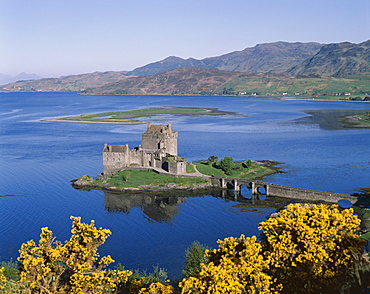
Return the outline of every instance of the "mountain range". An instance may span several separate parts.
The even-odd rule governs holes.
[[[41,79],[41,77],[35,74],[29,74],[22,72],[24,73],[21,73],[16,76],[7,75],[3,74],[0,73],[0,85],[4,85],[9,83],[13,83],[19,81],[32,80]]]
[[[200,94],[204,93],[221,94],[231,94],[236,90],[245,93],[259,92],[264,93],[266,87],[262,85],[262,80],[266,83],[293,84],[298,86],[299,82],[292,83],[294,77],[311,79],[306,84],[310,85],[314,78],[324,77],[320,86],[314,85],[315,91],[319,88],[332,87],[331,92],[335,91],[335,80],[331,81],[328,77],[337,78],[359,79],[363,82],[359,84],[348,83],[347,88],[342,88],[343,82],[339,88],[345,92],[356,90],[360,93],[368,93],[370,89],[369,77],[370,69],[370,40],[357,44],[347,42],[330,44],[277,42],[271,43],[259,44],[253,47],[219,56],[198,60],[193,58],[185,59],[173,56],[168,57],[163,60],[140,67],[128,72],[97,72],[89,74],[75,75],[59,78],[53,78],[25,81],[8,84],[2,87],[2,91],[80,91],[91,94]],[[277,85],[271,93],[282,93],[290,87],[284,87],[279,90]],[[295,86],[289,89],[303,89],[308,95],[313,91],[309,89]]]
[[[171,56],[161,61],[156,62],[137,68],[132,71],[128,72],[128,75],[143,76],[151,75],[170,70],[182,67],[216,68],[221,70],[243,72],[266,72],[281,73],[288,70],[307,59],[315,55],[321,49],[322,45],[318,43],[301,43],[276,42],[272,43],[259,44],[254,47],[245,49],[241,51],[237,51],[219,56],[207,58],[199,60],[192,58],[187,59]]]

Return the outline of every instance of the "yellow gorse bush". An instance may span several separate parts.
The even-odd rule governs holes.
[[[159,282],[154,283],[150,284],[148,288],[144,288],[140,289],[139,294],[172,294],[174,289],[171,285],[166,285]]]
[[[308,287],[313,287],[313,283],[317,285],[333,285],[338,284],[354,261],[356,256],[360,256],[363,242],[355,233],[360,224],[360,219],[353,214],[353,209],[339,210],[337,205],[327,205],[291,204],[284,210],[280,211],[278,216],[261,223],[258,228],[263,231],[266,238],[265,256],[270,259],[273,272],[285,286],[289,284],[296,285],[307,283]]]
[[[0,267],[0,290],[4,290],[5,288],[5,286],[7,282],[6,276],[5,278],[4,274],[4,268],[2,267]]]
[[[230,237],[218,241],[219,245],[218,248],[211,251],[206,251],[210,261],[208,264],[202,264],[200,274],[196,277],[192,277],[183,280],[180,284],[182,288],[182,293],[278,293],[274,288],[272,278],[264,272],[269,266],[269,261],[265,259],[261,253],[262,249],[261,243],[257,241],[255,236],[250,238],[242,235],[238,238]]]
[[[355,233],[360,223],[360,219],[353,214],[353,209],[339,210],[337,205],[314,205],[290,204],[287,209],[279,212],[278,216],[261,223],[259,227],[264,233],[264,241],[258,242],[255,237],[247,238],[243,235],[239,238],[230,237],[219,241],[218,249],[206,252],[209,258],[209,263],[201,265],[201,272],[197,275],[183,280],[180,284],[183,294],[198,293],[321,293],[339,293],[338,289],[343,283],[343,278],[347,277],[356,259],[361,259],[361,250],[364,243]]]
[[[114,261],[109,255],[104,257],[99,260],[99,255],[96,249],[111,235],[111,231],[107,229],[97,229],[93,220],[90,224],[81,223],[81,217],[72,217],[72,235],[68,241],[63,244],[58,241],[54,241],[52,233],[47,227],[43,228],[40,236],[40,240],[38,245],[32,240],[22,244],[18,260],[21,263],[20,282],[31,293],[102,293],[107,290],[114,290],[118,282],[122,283],[126,282],[131,274],[131,271],[106,271],[102,269]]]

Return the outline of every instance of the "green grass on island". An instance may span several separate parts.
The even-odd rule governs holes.
[[[355,114],[341,117],[341,121],[347,129],[348,128],[370,128],[370,113],[369,111],[365,111],[365,112]]]
[[[193,164],[187,164],[186,167],[186,172],[189,173],[195,173],[196,171]]]
[[[370,112],[369,112],[365,114],[361,114],[354,116],[355,120],[357,118],[359,123],[368,124],[370,125]]]
[[[65,121],[83,122],[102,123],[127,124],[142,124],[146,122],[136,119],[141,118],[159,115],[191,116],[200,115],[224,115],[228,113],[211,108],[192,108],[172,107],[170,108],[151,108],[132,110],[122,111],[108,112],[89,114],[77,116],[60,118],[56,120]]]
[[[173,177],[168,176],[160,175],[153,171],[139,170],[123,170],[111,176],[109,176],[104,180],[98,179],[94,180],[91,176],[87,175],[80,178],[81,179],[87,181],[88,185],[95,186],[98,188],[115,188],[119,189],[130,188],[139,188],[144,186],[157,187],[163,187],[169,184],[174,184],[179,186],[186,187],[194,185],[204,184],[208,184],[210,182],[208,180],[203,178]]]
[[[278,163],[271,161],[252,161],[252,160],[233,162],[232,157],[228,167],[223,166],[223,162],[227,157],[220,161],[216,158],[212,160],[211,157],[207,160],[201,161],[195,163],[196,166],[199,172],[206,175],[213,176],[225,177],[242,178],[254,179],[262,177],[271,174],[278,172],[274,165]]]

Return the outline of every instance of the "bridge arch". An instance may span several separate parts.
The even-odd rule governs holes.
[[[237,179],[229,178],[220,178],[220,184],[221,188],[223,188],[232,189],[236,191],[240,191],[240,184],[239,184]]]
[[[256,189],[258,194],[266,194],[266,188],[265,187],[267,186],[258,186]]]
[[[246,199],[252,199],[253,197],[253,196],[250,185],[246,184],[247,183],[242,183],[240,186],[240,190],[239,192],[240,196]]]
[[[257,181],[255,183],[254,181],[250,183],[252,191],[252,194],[265,194],[267,197],[269,194],[269,184],[264,182],[261,182],[261,183]]]
[[[227,183],[226,181],[226,185],[227,189],[230,189],[228,190],[234,189],[234,183],[232,181],[228,181]]]

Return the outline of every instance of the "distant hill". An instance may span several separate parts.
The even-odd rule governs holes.
[[[301,95],[314,96],[338,96],[342,96],[351,93],[351,95],[365,95],[370,92],[370,76],[364,75],[356,79],[340,78],[317,78],[310,77],[302,78],[298,78],[288,75],[273,73],[245,73],[224,71],[213,68],[209,69],[191,67],[187,68],[184,67],[161,73],[149,76],[131,77],[124,80],[104,85],[100,87],[89,89],[82,92],[86,94],[109,95],[223,95],[241,95],[276,96],[297,96]]]
[[[33,74],[21,73],[14,77],[9,75],[1,74],[0,75],[0,85],[4,85],[9,83],[13,83],[18,81],[29,80],[41,79],[41,77],[35,74]]]
[[[322,45],[318,43],[301,43],[276,42],[272,43],[259,44],[254,47],[245,49],[241,51],[237,51],[219,56],[207,58],[200,60],[192,58],[187,59],[171,56],[161,61],[155,62],[133,70],[127,73],[130,75],[139,76],[144,76],[151,75],[170,70],[182,67],[216,68],[222,70],[244,72],[266,72],[281,73],[288,70],[294,66],[315,55],[320,49]]]
[[[1,74],[0,72],[0,85],[5,84],[12,82],[12,79],[15,78],[9,75]]]
[[[295,76],[312,74],[336,77],[366,73],[370,73],[370,40],[367,41],[359,44],[348,43],[350,42],[328,44],[323,46],[313,57],[309,58],[300,64],[298,64],[286,72]]]
[[[133,94],[144,95],[148,94],[163,95],[172,95],[210,93],[226,82],[234,78],[247,75],[246,73],[231,72],[218,70],[219,69],[207,69],[191,67],[183,67],[160,73],[155,75],[138,77],[133,77],[96,88],[86,90],[84,93],[89,94]]]
[[[97,87],[120,80],[126,79],[127,77],[124,72],[97,72],[93,73],[77,75],[73,75],[59,78],[48,78],[30,81],[25,81],[8,84],[3,86],[3,90],[10,91],[43,91],[47,92],[50,91],[82,91],[88,88]]]

